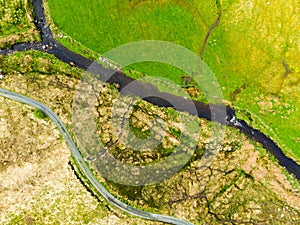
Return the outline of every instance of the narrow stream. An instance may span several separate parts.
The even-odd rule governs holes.
[[[1,55],[11,54],[17,51],[37,50],[55,55],[60,60],[66,63],[70,63],[75,64],[78,68],[87,69],[93,62],[94,73],[99,75],[99,78],[109,83],[118,83],[120,91],[135,79],[128,77],[121,72],[108,69],[99,64],[95,64],[93,60],[88,59],[81,55],[75,53],[65,47],[55,40],[49,27],[46,22],[42,0],[33,0],[35,20],[35,24],[41,32],[42,42],[40,43],[24,43],[13,45],[11,49],[7,50],[0,50]],[[196,107],[198,116],[203,118],[236,128],[245,134],[251,139],[262,144],[264,148],[268,150],[278,161],[280,165],[286,168],[289,172],[294,174],[299,181],[300,179],[300,166],[293,160],[284,155],[280,147],[270,138],[258,130],[253,128],[244,121],[236,118],[234,109],[226,106],[226,115],[221,114],[213,117],[211,108],[214,108],[214,113],[219,106],[221,110],[225,106],[211,105],[210,106],[200,102],[193,101]],[[189,100],[166,93],[161,93],[153,85],[136,82],[138,84],[136,90],[130,90],[123,94],[139,96],[139,90],[143,90],[143,93],[147,92],[154,96],[165,96],[165,98],[149,97],[143,99],[155,105],[163,107],[174,107],[169,102],[163,99],[172,99],[180,105],[183,106],[175,109],[179,111],[189,111],[185,106]],[[112,74],[113,74],[108,81],[104,78]]]

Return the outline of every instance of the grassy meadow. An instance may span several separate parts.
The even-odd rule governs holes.
[[[300,43],[300,35],[299,0],[286,2],[282,0],[272,2],[261,0],[240,0],[206,1],[186,0],[182,1],[174,0],[145,1],[131,0],[115,0],[107,1],[101,0],[87,1],[65,0],[48,0],[49,12],[55,25],[65,34],[93,51],[102,54],[120,45],[141,40],[161,40],[170,41],[188,48],[200,56],[204,41],[207,33],[218,16],[218,12],[221,12],[220,24],[211,33],[208,39],[203,58],[215,74],[222,89],[226,102],[236,108],[239,116],[247,121],[253,126],[267,134],[279,144],[287,155],[299,161],[300,157],[299,145],[300,139],[300,93],[300,67],[299,63]],[[183,86],[182,71],[156,63],[142,63],[144,64],[132,65],[127,71],[135,70],[143,74],[168,78]],[[64,44],[80,53],[79,48],[74,48],[71,42],[58,38]],[[202,93],[193,96],[199,100],[204,100]],[[138,73],[132,72],[128,75],[138,77]]]

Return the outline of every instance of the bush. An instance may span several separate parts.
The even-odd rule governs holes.
[[[34,112],[34,117],[40,119],[45,119],[47,116],[45,113],[38,109],[35,109]]]

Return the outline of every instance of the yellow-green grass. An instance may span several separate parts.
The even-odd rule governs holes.
[[[7,35],[13,33],[23,31],[27,29],[25,28],[29,28],[29,26],[27,17],[26,12],[25,1],[21,0],[14,0],[10,1],[0,0],[0,4],[1,8],[0,13],[1,22],[0,23],[0,36]]]
[[[239,111],[240,116],[247,120],[255,127],[260,129],[276,141],[288,155],[299,160],[300,156],[299,142],[300,132],[299,122],[300,118],[300,65],[298,60],[300,51],[299,16],[299,1],[290,2],[280,1],[273,2],[272,1],[224,1],[222,5],[223,15],[219,27],[212,33],[211,42],[207,47],[204,60],[208,63],[218,78],[219,82],[222,87],[225,98],[232,102],[235,107],[243,110]],[[253,121],[250,120],[249,115]]]
[[[28,41],[32,41],[39,40],[39,34],[33,23],[33,17],[31,11],[30,0],[0,0],[0,48],[8,47],[13,44],[16,43]]]
[[[300,159],[299,143],[300,131],[299,123],[300,117],[299,111],[300,103],[300,67],[299,63],[300,43],[300,35],[299,0],[286,2],[281,0],[275,2],[259,0],[248,1],[240,0],[225,0],[220,2],[220,7],[222,14],[219,26],[212,31],[205,50],[204,59],[213,71],[223,91],[225,99],[233,104],[237,109],[239,117],[245,119],[255,127],[263,131],[278,143],[288,155],[296,159]],[[48,0],[51,15],[54,22],[64,33],[91,49],[102,54],[115,47],[135,41],[152,39],[170,41],[188,48],[200,56],[203,42],[210,27],[216,20],[218,8],[215,0],[204,1],[189,0],[181,1],[123,1],[114,0],[110,1],[98,0],[91,1],[59,0]],[[181,71],[153,63],[132,66],[141,73],[166,77],[182,85]]]

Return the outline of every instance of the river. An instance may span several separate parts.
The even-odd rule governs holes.
[[[4,55],[8,54],[12,54],[17,51],[37,50],[54,55],[60,60],[66,63],[73,64],[79,68],[86,69],[93,63],[94,73],[99,75],[99,78],[109,83],[115,83],[119,84],[119,91],[120,91],[135,79],[126,76],[120,71],[113,71],[104,67],[99,64],[95,64],[94,61],[83,56],[75,53],[62,45],[54,39],[51,30],[47,24],[42,0],[33,0],[35,20],[35,24],[41,33],[42,41],[41,43],[24,43],[13,45],[11,49],[7,50],[0,50],[0,54]],[[270,152],[278,161],[280,165],[286,168],[286,170],[295,175],[298,180],[300,180],[300,166],[292,159],[287,157],[279,146],[269,137],[258,130],[252,127],[244,121],[236,118],[235,111],[230,107],[218,105],[209,105],[199,102],[193,101],[197,110],[197,115],[201,118],[203,118],[236,128],[245,134],[252,140],[262,144],[262,146]],[[159,92],[155,86],[139,82],[135,82],[136,89],[128,90],[122,94],[135,95],[142,95],[139,90],[143,90],[143,95],[150,92],[152,96],[163,96],[163,98],[151,97],[143,98],[147,101],[155,105],[163,107],[173,107],[169,102],[163,99],[173,100],[170,102],[176,102],[178,107],[174,109],[181,111],[186,111],[192,114],[196,114],[184,106],[187,105],[189,100],[166,93]],[[219,108],[222,109],[226,108],[226,114],[212,115],[212,107],[214,112]],[[105,79],[107,75],[113,74],[108,81]]]

